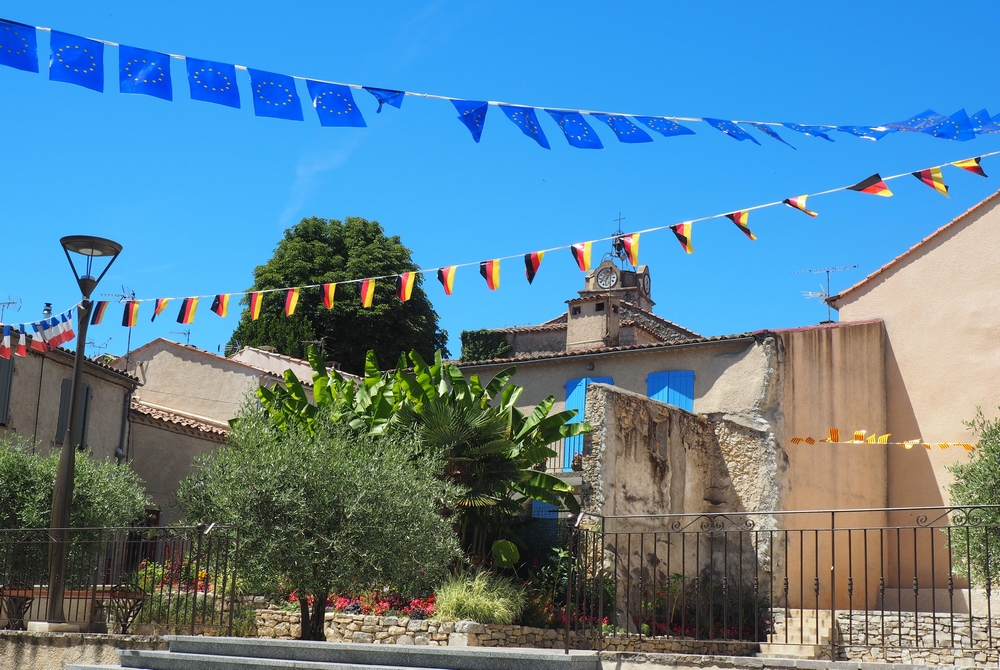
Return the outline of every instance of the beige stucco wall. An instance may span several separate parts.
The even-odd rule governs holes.
[[[981,205],[916,248],[904,258],[835,302],[841,321],[880,318],[884,322],[887,339],[885,370],[887,398],[887,429],[897,441],[921,438],[929,443],[975,440],[963,422],[971,419],[979,405],[988,417],[997,417],[1000,400],[1000,293],[996,277],[996,259],[1000,244],[1000,198]],[[944,504],[948,499],[945,488],[951,480],[946,466],[968,456],[962,449],[935,449],[929,451],[921,448],[888,450],[888,504],[894,507]]]
[[[196,436],[182,429],[176,430],[156,425],[157,421],[138,417],[133,413],[128,452],[131,468],[144,480],[147,492],[155,506],[161,510],[160,523],[166,525],[179,521],[179,514],[175,507],[177,487],[180,481],[192,472],[194,457],[212,451],[220,446],[222,440]]]
[[[526,330],[522,331],[512,330],[507,333],[507,340],[512,346],[511,357],[541,352],[562,352],[566,350],[566,327],[557,329],[532,331]]]
[[[29,350],[27,357],[12,356],[13,371],[11,389],[9,421],[6,426],[0,426],[0,431],[17,433],[37,440],[42,453],[56,447],[55,437],[57,431],[62,382],[72,377],[73,357],[57,350],[43,354]],[[114,458],[115,449],[121,444],[124,413],[129,405],[129,395],[134,384],[120,376],[91,364],[84,366],[83,382],[91,385],[92,393],[86,439],[93,456],[100,459]]]

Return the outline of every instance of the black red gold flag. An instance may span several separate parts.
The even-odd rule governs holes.
[[[183,324],[191,324],[195,319],[199,298],[195,297],[190,298],[184,298],[181,305],[177,319],[177,322]]]
[[[292,316],[297,306],[300,292],[300,288],[291,288],[286,291],[285,312],[286,316]]]
[[[122,322],[122,326],[127,327],[133,327],[137,324],[137,320],[139,307],[139,301],[129,301],[125,302],[125,305]]]
[[[893,194],[878,173],[852,186],[847,189],[884,197],[891,197]]]
[[[260,314],[262,303],[262,294],[259,292],[252,292],[249,296],[249,309],[252,321],[258,320]]]
[[[494,259],[480,262],[480,273],[484,278],[490,290],[495,290],[499,288],[500,282],[500,259]]]
[[[808,196],[806,195],[784,199],[782,203],[799,210],[811,217],[817,217],[817,212],[808,209],[806,204]]]
[[[228,314],[228,306],[230,298],[230,294],[220,294],[215,296],[210,310],[221,317],[226,317]]]
[[[151,322],[154,321],[157,316],[163,312],[169,303],[169,299],[156,299],[154,306],[153,314],[151,318]]]
[[[622,243],[622,248],[626,253],[631,265],[638,266],[638,258],[640,234],[638,233],[634,233],[619,237],[618,240]]]
[[[455,265],[437,269],[437,278],[442,285],[446,295],[450,296],[452,293],[456,269],[458,269]]]
[[[748,227],[749,210],[742,210],[742,211],[732,213],[725,215],[751,240],[757,240],[756,236],[752,233]]]
[[[407,272],[396,276],[396,282],[397,296],[401,302],[405,302],[409,300],[412,294],[412,291],[415,284],[416,276],[416,272]]]
[[[322,285],[322,296],[324,307],[328,309],[333,309],[335,302],[335,297],[336,283],[327,283]]]
[[[949,197],[948,186],[944,184],[943,179],[942,172],[939,166],[918,171],[911,174],[923,183],[927,185],[946,197]]]
[[[93,313],[91,318],[90,325],[99,325],[102,321],[108,305],[108,301],[97,301],[94,305]],[[22,331],[22,340],[25,334]]]
[[[675,235],[687,254],[693,253],[692,232],[692,222],[684,222],[670,226],[671,230]]]
[[[572,245],[570,248],[571,253],[581,271],[588,271],[591,266],[592,242],[585,242]]]
[[[365,308],[370,308],[372,304],[375,286],[375,279],[366,279],[361,282],[361,294],[362,306]]]
[[[977,157],[975,158],[953,162],[952,165],[981,176],[988,177],[981,167],[981,157]]]
[[[544,250],[537,252],[532,252],[524,255],[525,268],[527,281],[531,284],[537,273],[545,254]]]

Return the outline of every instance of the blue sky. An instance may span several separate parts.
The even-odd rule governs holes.
[[[402,107],[375,114],[376,102],[366,92],[356,94],[368,128],[322,128],[308,106],[303,123],[254,117],[246,73],[240,72],[242,110],[189,100],[183,62],[173,60],[174,102],[117,93],[117,49],[105,50],[105,94],[47,80],[48,34],[39,33],[40,75],[1,67],[3,159],[0,163],[0,218],[4,255],[0,299],[15,295],[24,305],[4,322],[37,319],[44,301],[62,310],[79,298],[58,242],[66,234],[94,234],[118,240],[126,249],[97,292],[118,293],[124,284],[143,298],[237,292],[251,286],[253,267],[267,260],[285,228],[306,216],[364,216],[400,236],[422,268],[470,262],[608,236],[620,211],[625,231],[669,224],[856,182],[875,172],[896,174],[1000,149],[1000,134],[957,143],[914,134],[896,134],[874,143],[836,132],[832,143],[783,131],[797,151],[754,133],[763,146],[733,140],[703,124],[691,124],[696,135],[621,145],[606,127],[597,128],[606,148],[594,152],[569,147],[551,118],[540,119],[553,150],[542,150],[492,107],[480,145],[474,143],[449,102],[407,97]],[[877,11],[835,3],[771,3],[754,8],[742,3],[366,3],[124,3],[5,2],[3,18],[136,46],[282,73],[477,99],[647,114],[866,125],[904,119],[925,109],[1000,112],[1000,67],[987,45],[994,43],[1000,5],[977,1],[946,10],[931,2],[890,3]],[[842,193],[810,200],[816,220],[784,207],[752,213],[750,224],[759,239],[751,243],[726,219],[696,225],[694,255],[686,256],[669,231],[642,236],[640,260],[651,268],[656,313],[705,335],[816,323],[827,314],[820,303],[802,298],[801,291],[819,290],[820,277],[790,273],[819,266],[857,264],[859,269],[835,277],[834,290],[852,284],[991,193],[1000,183],[951,168],[944,173],[953,197],[945,199],[913,178],[891,182],[895,198]],[[475,268],[460,268],[451,298],[431,276],[425,285],[457,356],[462,329],[534,323],[559,315],[584,279],[566,250],[548,255],[530,288],[518,261],[504,263],[499,291],[489,292]],[[217,318],[204,302],[191,329],[191,344],[214,351],[227,341],[239,317]],[[132,346],[160,336],[183,340],[174,307],[150,325],[151,305],[143,304]],[[117,304],[89,339],[124,354],[127,333]],[[1000,174],[999,157],[983,159],[986,172]]]

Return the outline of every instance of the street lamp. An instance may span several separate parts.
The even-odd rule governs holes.
[[[61,451],[53,498],[50,528],[49,563],[49,583],[46,621],[50,624],[66,622],[63,608],[67,555],[66,530],[69,526],[74,477],[76,447],[80,439],[78,426],[79,416],[79,390],[81,382],[87,332],[93,304],[90,296],[122,250],[122,244],[106,239],[90,236],[66,236],[60,240],[83,296],[78,311],[77,342],[69,404],[69,415]],[[95,279],[94,259],[108,259],[104,268]]]

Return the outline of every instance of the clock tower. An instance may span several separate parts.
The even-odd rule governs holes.
[[[586,275],[585,286],[579,293],[579,297],[568,301],[566,347],[568,351],[585,350],[607,346],[620,346],[623,342],[635,343],[631,317],[626,318],[626,312],[647,314],[651,312],[654,303],[651,298],[651,284],[648,267],[641,265],[633,269],[626,269],[618,265],[611,259],[605,259],[593,270]],[[624,321],[626,330],[621,333]]]
[[[651,281],[648,266],[640,265],[633,270],[619,268],[611,259],[606,259],[595,269],[586,275],[585,288],[579,292],[581,298],[599,295],[612,296],[631,303],[646,311],[650,311],[655,303],[651,300]]]

